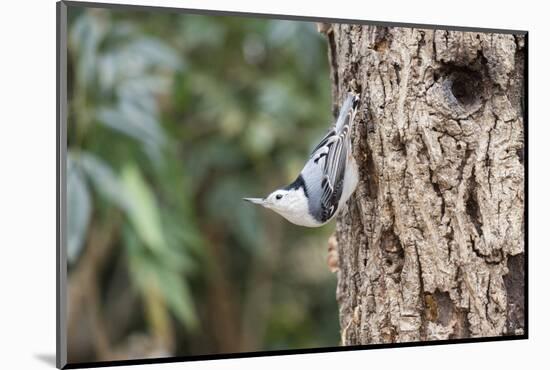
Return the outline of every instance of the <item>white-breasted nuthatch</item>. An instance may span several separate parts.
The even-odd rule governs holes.
[[[358,170],[356,162],[352,154],[351,141],[351,134],[359,102],[359,96],[353,93],[349,93],[342,105],[336,122],[325,136],[312,152],[309,159],[295,181],[288,185],[274,191],[265,198],[243,198],[243,199],[273,210],[294,224],[309,227],[319,227],[330,221],[338,212],[353,193],[358,183]]]

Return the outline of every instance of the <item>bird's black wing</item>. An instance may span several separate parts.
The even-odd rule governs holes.
[[[348,152],[349,149],[347,144],[349,132],[349,124],[339,133],[331,136],[326,145],[326,159],[323,168],[323,178],[321,184],[322,193],[321,198],[321,207],[323,210],[323,218],[328,219],[333,216],[337,209],[342,192]]]
[[[347,112],[339,117],[337,123],[325,136],[315,148],[312,153],[309,167],[307,170],[309,179],[317,179],[320,183],[315,184],[317,188],[315,193],[320,197],[312,200],[316,206],[316,216],[323,222],[331,218],[337,210],[339,201],[342,194],[347,158],[350,148],[350,137],[351,124],[355,114],[355,107],[351,104],[345,104],[343,108],[347,108]]]

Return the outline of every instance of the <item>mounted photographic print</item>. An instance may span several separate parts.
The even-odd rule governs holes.
[[[198,360],[527,338],[527,88],[527,32],[261,14],[252,14],[63,1],[58,4],[58,251],[57,366],[63,368]]]

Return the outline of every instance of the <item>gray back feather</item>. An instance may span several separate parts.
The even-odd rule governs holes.
[[[323,223],[331,218],[336,211],[341,196],[348,154],[351,149],[351,130],[356,111],[354,104],[358,99],[357,95],[349,93],[341,108],[337,121],[313,151],[301,174],[303,178],[309,199],[309,210],[312,216]]]

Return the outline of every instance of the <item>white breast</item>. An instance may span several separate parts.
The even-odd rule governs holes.
[[[300,226],[311,227],[318,227],[322,225],[324,225],[323,224],[317,221],[307,212],[306,213],[297,215],[295,214],[280,214],[289,221],[295,224]]]
[[[285,205],[284,209],[279,209],[276,207],[271,208],[289,221],[297,225],[308,227],[318,227],[323,224],[316,220],[310,215],[308,205],[307,199],[302,188],[299,188],[288,193],[285,197]]]

